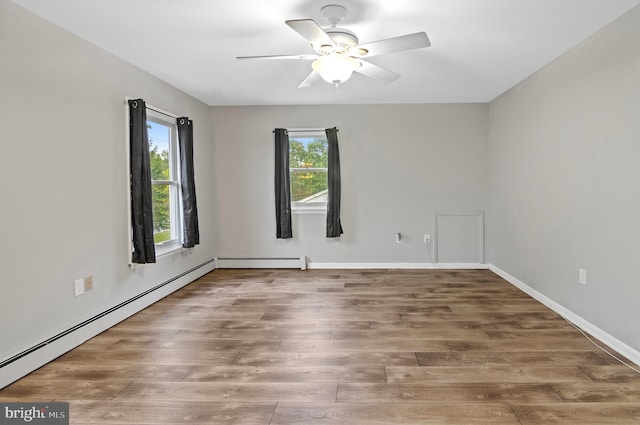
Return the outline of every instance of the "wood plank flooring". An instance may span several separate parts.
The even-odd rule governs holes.
[[[461,271],[429,270],[311,270],[216,270],[0,391],[0,401],[69,401],[71,424],[223,424],[254,425],[355,424],[580,424],[640,424],[640,376],[605,354],[559,316],[487,270]]]

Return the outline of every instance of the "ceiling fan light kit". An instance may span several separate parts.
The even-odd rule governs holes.
[[[312,64],[313,70],[319,74],[326,82],[337,85],[346,81],[350,78],[353,72],[361,66],[361,63],[356,59],[340,53],[332,53],[315,60]]]
[[[307,87],[321,79],[336,86],[348,80],[354,71],[384,83],[390,83],[400,77],[399,75],[362,59],[387,53],[429,47],[430,42],[426,33],[422,32],[386,39],[360,45],[357,36],[352,31],[337,26],[347,14],[347,9],[342,6],[333,4],[322,7],[321,14],[332,26],[324,29],[311,19],[289,20],[284,22],[310,43],[317,55],[302,55],[260,56],[238,57],[238,59],[292,59],[313,60],[311,74],[297,87]]]

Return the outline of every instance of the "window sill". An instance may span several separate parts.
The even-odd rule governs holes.
[[[155,264],[165,258],[169,257],[178,253],[190,252],[190,249],[183,248],[180,243],[173,243],[166,245],[156,246],[156,263],[149,263],[151,264]],[[129,269],[133,270],[146,265],[146,264],[129,263]]]
[[[326,214],[326,207],[309,207],[307,208],[292,208],[291,212],[294,215],[318,214]]]
[[[156,246],[156,258],[158,259],[174,254],[183,250],[182,245],[178,242],[174,242],[166,245]]]

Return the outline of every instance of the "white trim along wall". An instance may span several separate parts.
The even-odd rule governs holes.
[[[149,306],[211,271],[215,269],[213,258],[193,269],[175,277],[142,295],[134,298],[99,315],[93,320],[87,320],[85,324],[81,324],[62,334],[58,337],[30,349],[26,347],[27,354],[21,355],[17,353],[16,359],[0,368],[0,389],[8,385],[83,343],[120,322]]]
[[[567,308],[549,298],[513,276],[493,265],[489,265],[489,269],[501,277],[533,298],[545,305],[568,321],[594,337],[598,339],[608,346],[640,366],[640,352],[631,347],[588,321]]]

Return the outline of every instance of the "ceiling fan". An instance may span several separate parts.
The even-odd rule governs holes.
[[[400,75],[364,60],[371,57],[393,52],[429,47],[431,43],[425,31],[363,44],[359,44],[357,36],[351,31],[337,26],[347,14],[347,9],[339,5],[326,5],[321,10],[322,16],[330,23],[331,27],[323,29],[313,19],[288,20],[284,22],[304,38],[309,41],[316,54],[253,56],[236,57],[241,60],[250,59],[283,59],[306,60],[312,61],[312,71],[298,87],[303,88],[324,80],[337,86],[350,78],[354,71],[384,83],[389,83],[398,79]]]

